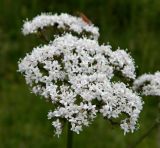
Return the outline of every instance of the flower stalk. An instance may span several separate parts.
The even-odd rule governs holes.
[[[69,129],[71,129],[71,125],[69,121],[68,123],[67,130],[67,144],[66,148],[72,148],[73,146],[73,132]]]

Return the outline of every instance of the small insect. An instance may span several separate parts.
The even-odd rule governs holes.
[[[91,22],[89,18],[88,20],[88,18],[85,14],[81,12],[77,12],[78,16],[80,16],[84,22],[88,24],[92,24],[92,22]]]

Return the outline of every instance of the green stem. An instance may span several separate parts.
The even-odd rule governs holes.
[[[73,132],[69,129],[71,129],[71,125],[68,121],[67,134],[67,148],[72,148],[72,144],[73,145],[72,143],[73,139]]]
[[[131,147],[131,148],[135,148],[136,147],[149,135],[155,128],[159,128],[160,126],[160,101],[158,104],[158,111],[159,109],[158,113],[157,118],[156,118],[154,123],[151,128],[138,139]]]
[[[129,144],[128,144],[127,148],[135,148],[148,136],[149,136],[152,131],[157,128],[160,128],[160,100],[158,103],[158,113],[157,118],[156,118],[154,123],[149,130],[145,132],[142,136],[139,137],[139,139],[137,139],[137,141],[131,145]]]
[[[138,139],[131,147],[132,148],[138,147],[136,146],[138,145],[150,134],[153,130],[154,129],[158,127],[158,122],[155,122],[151,128]]]

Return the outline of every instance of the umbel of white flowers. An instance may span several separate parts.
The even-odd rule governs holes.
[[[144,74],[135,80],[134,85],[134,89],[138,91],[139,90],[143,95],[150,96],[148,95],[153,96],[160,96],[160,72],[156,72],[156,73],[152,75],[153,74]]]
[[[43,14],[36,17],[31,21],[26,21],[23,26],[22,31],[25,35],[32,33],[36,33],[39,29],[43,30],[44,28],[49,26],[58,28],[57,30],[63,29],[63,34],[56,35],[54,40],[47,45],[40,46],[35,48],[22,59],[18,62],[19,70],[24,76],[26,80],[26,83],[30,85],[32,92],[41,96],[52,102],[54,106],[54,111],[49,110],[48,119],[53,119],[52,125],[54,126],[56,135],[59,136],[62,132],[64,121],[68,121],[71,125],[71,130],[79,134],[80,131],[82,131],[84,126],[88,126],[99,113],[105,118],[109,120],[116,119],[120,119],[119,125],[124,131],[124,133],[133,132],[137,127],[137,121],[142,108],[143,102],[136,91],[139,86],[144,82],[144,79],[149,79],[151,83],[148,87],[143,90],[146,95],[155,93],[150,91],[154,86],[154,78],[147,76],[143,79],[138,79],[133,87],[132,83],[136,77],[134,61],[128,53],[120,48],[113,52],[110,45],[99,45],[98,41],[99,33],[99,29],[92,24],[88,24],[81,18],[62,13],[61,15]],[[157,89],[159,89],[159,83],[158,86],[156,84]],[[150,93],[146,93],[149,89]]]

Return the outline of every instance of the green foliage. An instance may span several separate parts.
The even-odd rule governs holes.
[[[0,147],[10,148],[11,147],[35,147],[33,148],[54,147],[61,148],[65,147],[66,141],[66,134],[59,138],[53,137],[53,129],[51,125],[51,121],[47,120],[47,113],[51,105],[33,94],[30,94],[29,88],[25,85],[24,78],[20,74],[16,72],[17,68],[17,62],[19,58],[24,56],[26,52],[31,51],[33,47],[43,43],[42,41],[35,36],[31,36],[23,37],[21,33],[21,29],[24,19],[28,18],[30,19],[40,13],[48,11],[54,13],[68,12],[69,13],[74,14],[78,11],[80,11],[87,15],[90,20],[100,28],[100,43],[108,42],[113,46],[113,50],[119,46],[122,48],[128,48],[134,58],[136,63],[139,67],[138,74],[139,75],[145,72],[154,72],[160,68],[160,51],[159,47],[160,39],[160,8],[160,0],[121,0],[117,1],[113,0],[60,0],[62,1],[54,0],[55,1],[47,0],[43,1],[34,0],[30,1],[24,0],[0,0],[0,101]],[[73,147],[80,148],[84,147],[88,148],[121,147],[130,147],[146,130],[152,126],[158,112],[157,105],[159,98],[148,97],[143,99],[145,102],[143,111],[140,117],[140,128],[137,132],[124,136],[122,131],[115,127],[112,127],[110,123],[104,120],[100,117],[88,128],[79,135],[75,135]],[[158,131],[153,129],[152,133],[138,146],[145,148],[154,147],[158,147],[156,138]]]

